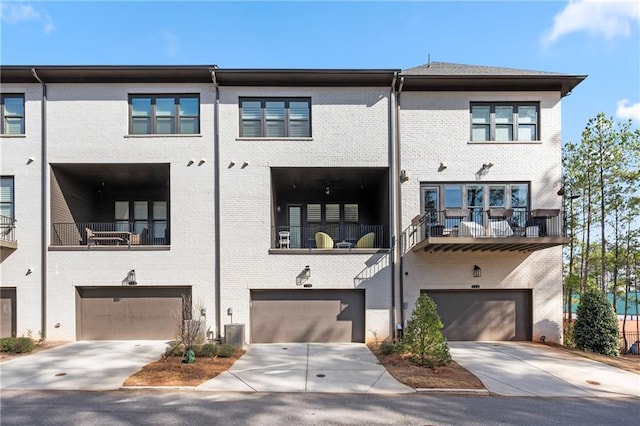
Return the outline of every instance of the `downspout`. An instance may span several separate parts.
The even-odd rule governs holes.
[[[394,122],[395,96],[395,87],[398,73],[394,72],[392,83],[390,89],[389,107],[388,114],[389,126],[388,130],[389,146],[389,167],[390,171],[389,182],[389,198],[390,202],[389,209],[390,219],[389,217],[390,226],[391,243],[390,256],[391,260],[390,264],[391,270],[391,314],[390,323],[392,336],[395,336],[395,325],[397,318],[397,312],[395,300],[395,287],[396,281],[395,272],[397,245],[396,230],[394,213],[395,209],[395,197],[396,173],[394,165],[395,163],[395,136],[394,132],[395,128]]]
[[[43,339],[47,337],[47,255],[46,210],[46,205],[47,197],[46,193],[47,183],[47,138],[46,126],[47,85],[39,77],[35,69],[32,67],[31,72],[33,76],[42,86],[41,115],[41,224],[41,267],[41,328],[40,332]]]
[[[404,83],[404,77],[400,77],[400,83],[397,91],[395,107],[395,129],[396,137],[395,141],[396,145],[396,166],[399,171],[400,167],[400,127],[399,120],[400,98]],[[404,330],[404,266],[403,264],[404,254],[401,250],[399,253],[399,283],[400,323]],[[402,207],[401,188],[402,182],[398,179],[398,186],[397,195],[398,199],[397,210],[397,216],[398,218],[396,232],[402,237]],[[399,249],[402,250],[403,246]]]
[[[214,278],[215,300],[215,335],[217,340],[221,341],[221,289],[220,246],[221,248],[220,237],[220,190],[219,145],[219,86],[215,72],[218,68],[215,64],[211,70],[211,77],[215,90],[214,117],[214,230],[215,234],[214,243]]]

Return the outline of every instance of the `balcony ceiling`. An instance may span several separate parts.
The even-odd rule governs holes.
[[[170,174],[168,164],[54,164],[51,168],[55,171],[63,171],[66,175],[75,179],[79,179],[91,185],[100,185],[103,183],[108,183],[112,186],[127,186],[164,187],[169,186]]]
[[[313,168],[307,167],[301,168],[294,167],[290,168],[272,168],[272,179],[274,187],[281,189],[294,187],[300,191],[307,191],[312,194],[322,190],[327,186],[340,191],[349,192],[360,190],[379,188],[381,184],[386,184],[387,174],[387,168],[359,168],[355,167],[347,168]]]
[[[563,237],[517,237],[495,238],[451,237],[428,237],[412,247],[412,251],[417,252],[423,250],[430,253],[439,252],[532,252],[569,243],[569,238]]]

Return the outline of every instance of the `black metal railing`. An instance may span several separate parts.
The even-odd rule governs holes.
[[[471,209],[449,209],[442,211],[430,211],[413,219],[411,225],[403,231],[403,247],[407,249],[427,237],[451,237],[484,238],[491,237],[495,238],[510,237],[566,237],[565,213],[557,209],[537,209],[531,210],[509,209],[490,209],[486,210],[469,208]]]
[[[329,225],[285,226],[277,226],[273,228],[275,237],[272,248],[303,248],[307,249],[322,248],[339,248],[343,249],[368,248],[384,248],[388,246],[385,239],[384,225],[371,225],[351,224],[337,225],[327,224]],[[324,238],[328,243],[326,247],[318,247],[316,243],[316,233],[323,233],[329,236],[330,240]]]
[[[622,335],[622,331],[620,331],[620,346],[622,354],[627,354],[640,356],[640,332],[633,330],[635,331],[626,331],[624,336]],[[626,337],[627,347],[625,347],[624,342],[624,337]]]
[[[15,231],[16,225],[16,219],[6,216],[0,215],[0,240],[12,242],[16,241]]]
[[[142,222],[81,222],[77,223],[54,223],[51,244],[55,246],[114,246],[169,245],[168,229],[165,223]]]

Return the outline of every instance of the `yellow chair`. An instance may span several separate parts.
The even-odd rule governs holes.
[[[366,234],[360,238],[357,242],[355,246],[355,248],[373,248],[374,246],[375,237],[375,233],[371,232]]]
[[[333,248],[334,246],[334,242],[330,235],[327,234],[322,232],[318,232],[315,234],[316,246],[318,248],[326,249]]]

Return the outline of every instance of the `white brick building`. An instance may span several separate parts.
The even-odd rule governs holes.
[[[245,342],[298,341],[363,341],[393,337],[397,324],[405,323],[420,292],[427,291],[439,302],[447,336],[452,339],[559,340],[561,336],[561,246],[564,242],[561,198],[556,195],[560,179],[560,100],[585,77],[436,63],[409,70],[238,70],[209,67],[2,67],[3,133],[0,137],[3,215],[2,260],[2,335],[45,332],[49,340],[172,338],[185,318],[204,320],[210,338],[224,337],[228,324],[245,324]]]

